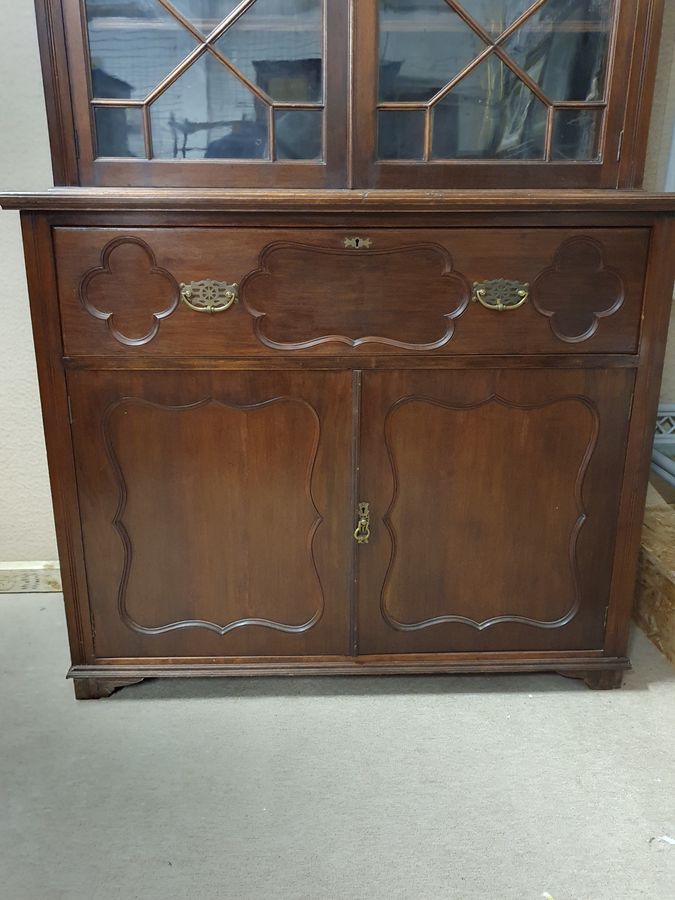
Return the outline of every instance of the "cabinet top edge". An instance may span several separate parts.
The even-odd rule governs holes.
[[[368,211],[392,213],[401,212],[462,212],[587,211],[675,213],[675,193],[652,193],[641,190],[483,190],[479,191],[451,190],[247,190],[140,188],[53,188],[43,192],[0,192],[0,207],[9,210],[44,211],[127,211],[131,210],[154,211],[163,210],[197,212],[335,212]]]

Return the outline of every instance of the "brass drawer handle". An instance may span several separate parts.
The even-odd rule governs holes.
[[[227,311],[238,299],[238,284],[232,284],[210,280],[204,280],[180,285],[181,297],[188,307],[197,312],[213,313]]]
[[[513,310],[522,306],[529,299],[529,284],[501,279],[482,282],[473,282],[473,301],[481,303],[487,309],[499,311]]]
[[[370,512],[368,503],[360,503],[358,513],[358,522],[357,527],[354,533],[354,539],[359,544],[366,544],[369,542],[370,534]]]

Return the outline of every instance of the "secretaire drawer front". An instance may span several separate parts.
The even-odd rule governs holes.
[[[631,353],[637,351],[649,234],[647,228],[539,228],[392,229],[278,229],[254,228],[54,229],[65,353],[69,355],[244,356],[384,354],[498,354]]]

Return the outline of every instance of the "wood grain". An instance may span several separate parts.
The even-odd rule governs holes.
[[[345,250],[344,239],[353,233],[346,229],[305,229],[300,238],[297,229],[141,228],[119,230],[56,227],[55,238],[66,355],[253,357],[277,358],[280,353],[320,356],[367,350],[374,355],[431,352],[442,354],[633,353],[637,352],[649,235],[648,228],[576,229],[538,228],[426,229],[366,228],[361,235],[371,241],[371,249]],[[207,316],[170,304],[169,282],[192,282],[206,278],[240,284],[240,302],[225,312]],[[502,314],[468,301],[470,283],[499,277],[533,285],[532,303]],[[116,278],[100,274],[110,247],[132,255]],[[98,294],[91,302],[101,313],[93,316],[82,310],[82,297],[95,271]],[[110,311],[136,326],[130,340],[111,330]],[[607,278],[620,300],[607,305],[602,295]],[[159,328],[146,329],[161,308],[167,310]],[[588,247],[603,260],[601,272],[594,261],[588,270]],[[566,271],[554,268],[564,247]],[[150,266],[166,277],[149,277]],[[584,328],[568,336],[581,319]]]
[[[384,163],[376,161],[377,0],[327,2],[325,163],[126,160],[95,159],[82,4],[73,0],[36,0],[56,189],[42,193],[1,193],[0,205],[21,210],[30,298],[76,696],[96,698],[146,677],[555,671],[599,688],[618,687],[624,669],[650,447],[672,295],[675,196],[623,189],[641,184],[663,0],[620,0],[610,54],[608,104],[599,163],[480,162]],[[179,302],[179,283],[210,279],[241,284],[240,301],[225,313],[205,317]],[[519,309],[500,314],[468,301],[471,282],[498,279],[530,284],[530,300]],[[357,547],[353,539],[357,503],[371,504],[371,542]],[[356,234],[370,243],[349,255],[343,239]],[[484,37],[488,53],[503,54],[499,41]]]
[[[69,381],[87,568],[96,628],[96,652],[100,657],[142,652],[150,656],[185,652],[197,656],[231,653],[337,653],[348,651],[350,578],[342,562],[351,550],[351,375],[239,373],[221,377],[204,372],[189,379],[166,373],[119,374],[71,373]]]
[[[620,190],[474,189],[308,190],[290,190],[279,187],[274,190],[254,189],[250,190],[188,189],[161,187],[133,188],[119,186],[106,188],[57,188],[44,192],[0,192],[0,206],[6,209],[67,211],[128,210],[155,211],[274,212],[292,211],[309,212],[323,210],[334,212],[380,211],[395,214],[453,212],[463,213],[502,212],[511,215],[520,211],[534,211],[541,214],[575,211],[628,213],[632,212],[671,213],[675,210],[675,194]]]
[[[289,351],[314,349],[329,344],[344,344],[352,348],[379,345],[401,350],[429,351],[441,348],[451,340],[455,330],[455,320],[467,309],[471,289],[465,278],[454,272],[452,258],[442,245],[418,241],[379,249],[352,249],[297,242],[273,242],[261,252],[259,268],[245,277],[240,288],[246,309],[253,318],[255,335],[262,344],[271,349]],[[298,272],[306,273],[298,281]]]
[[[364,375],[359,496],[370,502],[372,539],[368,548],[361,548],[359,579],[360,653],[532,649],[589,649],[602,647],[613,547],[613,537],[634,376],[627,371],[607,371],[598,379],[592,373],[540,371],[533,373],[487,371],[479,373],[368,373]]]

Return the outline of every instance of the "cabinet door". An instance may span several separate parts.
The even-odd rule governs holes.
[[[642,26],[647,4],[637,0],[371,0],[361,0],[356,9],[356,186],[382,187],[616,187],[623,136],[626,150],[631,153],[625,121],[632,53],[641,54]]]
[[[348,653],[352,539],[351,464],[351,375],[315,373],[95,372],[73,372],[69,379],[88,585],[97,658],[143,658],[337,655]]]
[[[622,479],[627,428],[634,377],[632,371],[513,371],[374,373],[364,374],[359,499],[370,504],[371,540],[359,548],[359,646],[360,654],[459,651],[585,650],[602,648],[614,550],[616,516]]]
[[[109,0],[64,0],[65,25],[77,132],[79,136],[81,183],[100,185],[295,187],[343,187],[345,179],[348,60],[348,0]]]

